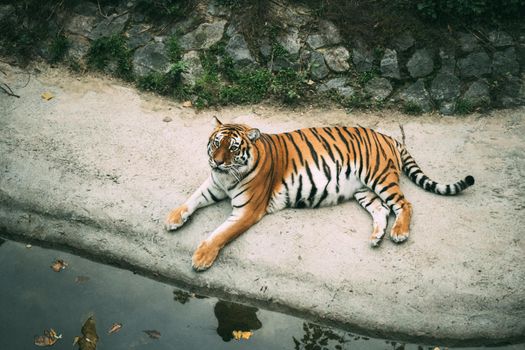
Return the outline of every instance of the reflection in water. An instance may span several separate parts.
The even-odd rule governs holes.
[[[174,289],[173,293],[174,297],[174,300],[178,302],[183,305],[188,302],[191,298],[202,299],[206,299],[207,297],[188,292],[180,289]]]
[[[262,323],[257,317],[256,312],[259,310],[256,308],[234,303],[219,300],[214,307],[214,313],[218,321],[217,333],[221,337],[223,341],[227,342],[233,339],[233,331],[250,331],[259,329],[262,327]]]
[[[352,348],[356,345],[359,348],[366,344],[364,348],[374,348],[385,349],[383,346],[378,346],[376,342],[364,343],[369,341],[370,338],[349,333],[344,331],[318,325],[312,323],[304,322],[302,327],[304,332],[302,339],[298,339],[292,336],[295,350],[336,350]],[[405,350],[405,344],[392,341],[386,341],[387,347],[386,349],[398,350]],[[353,341],[354,345],[344,345]],[[418,346],[417,350],[423,350],[422,346]],[[430,347],[429,349],[434,349],[434,347]]]
[[[344,344],[351,340],[345,336],[347,335],[351,338],[351,334],[344,332],[336,332],[329,328],[306,322],[302,324],[304,333],[303,338],[299,340],[293,337],[295,348],[295,350],[315,350],[343,349]]]
[[[180,303],[181,304],[185,304],[190,300],[191,296],[191,293],[178,289],[173,290],[174,300]]]
[[[1,349],[28,349],[28,344],[33,344],[34,336],[51,327],[63,334],[63,340],[54,345],[53,349],[73,349],[70,342],[74,336],[79,334],[81,323],[90,315],[98,315],[100,343],[104,349],[123,350],[154,348],[158,350],[195,349],[232,350],[232,345],[238,349],[262,350],[275,349],[318,350],[331,349],[346,349],[403,350],[405,344],[354,335],[339,329],[319,326],[291,316],[218,300],[212,297],[205,300],[197,300],[203,297],[173,287],[118,268],[100,264],[67,253],[35,246],[28,250],[24,244],[6,241],[0,238],[0,329]],[[58,257],[70,263],[68,268],[59,273],[54,272],[48,265]],[[254,332],[250,339],[232,344],[233,331]],[[121,322],[125,325],[118,335],[109,335],[106,330],[115,322]],[[493,349],[498,350],[524,350],[524,343]],[[151,339],[143,330],[157,330],[162,336],[158,339]],[[409,343],[405,349],[414,350],[430,349]],[[259,318],[265,322],[263,331],[256,332],[263,327]],[[471,350],[487,350],[487,348],[471,348]],[[9,288],[14,282],[17,288]]]
[[[234,338],[233,333],[235,331],[251,331],[259,329],[262,327],[262,322],[258,319],[256,314],[258,310],[257,308],[220,300],[218,300],[214,307],[214,314],[218,321],[217,333],[225,343]],[[192,299],[204,299],[208,297],[198,295],[179,289],[173,289],[173,296],[174,300],[183,305],[187,303]]]

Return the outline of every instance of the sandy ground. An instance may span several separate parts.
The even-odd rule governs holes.
[[[390,111],[348,113],[340,109],[310,109],[292,110],[263,105],[196,112],[172,101],[137,91],[119,82],[90,76],[76,77],[63,70],[44,67],[32,73],[2,64],[0,76],[21,98],[10,97],[0,92],[0,225],[3,234],[21,240],[46,242],[69,248],[211,294],[297,314],[378,336],[427,341],[438,339],[452,343],[488,344],[523,340],[525,330],[525,245],[523,237],[525,220],[525,144],[525,108],[461,117],[420,116],[413,117]],[[370,126],[400,139],[399,123],[403,125],[409,150],[430,177],[441,182],[453,182],[471,173],[476,179],[476,185],[455,198],[429,194],[403,178],[403,190],[415,208],[410,239],[400,246],[386,239],[378,249],[368,247],[371,219],[355,201],[323,209],[285,210],[268,216],[223,250],[215,265],[205,273],[195,273],[191,268],[191,256],[198,243],[227,217],[230,204],[226,202],[197,211],[186,226],[171,234],[164,231],[161,223],[169,210],[180,203],[207,177],[206,140],[212,129],[213,114],[228,122],[246,122],[266,132],[286,131],[302,127],[340,124]],[[41,98],[43,91],[55,95],[49,102]]]

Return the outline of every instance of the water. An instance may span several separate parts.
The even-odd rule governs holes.
[[[55,350],[64,349],[71,350],[74,337],[79,334],[83,323],[91,315],[95,316],[99,338],[98,349],[124,350],[139,349],[185,349],[248,349],[252,350],[291,349],[313,349],[317,350],[334,349],[434,349],[434,346],[399,343],[387,340],[368,338],[333,328],[320,326],[296,317],[212,298],[199,296],[166,284],[114,267],[94,262],[78,256],[55,250],[42,248],[0,239],[0,349],[11,350],[38,348],[33,344],[34,336],[43,334],[44,329],[53,328],[64,337],[49,349]],[[55,272],[49,267],[57,257],[69,264],[62,272]],[[251,337],[246,340],[234,340],[232,331],[252,331]],[[115,321],[124,325],[119,332],[111,335],[107,332]],[[150,338],[143,330],[156,330],[161,334],[159,339]],[[497,348],[508,350],[525,349],[522,344]]]

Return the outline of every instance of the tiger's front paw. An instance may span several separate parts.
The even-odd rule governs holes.
[[[175,230],[183,225],[188,219],[190,215],[189,214],[188,209],[186,205],[182,205],[182,206],[172,210],[167,217],[165,222],[165,226],[166,230],[170,231]]]
[[[395,223],[391,230],[390,235],[391,240],[396,243],[401,243],[407,240],[409,236],[409,234],[408,230],[402,230],[401,225],[397,225]]]
[[[203,241],[199,245],[192,258],[192,266],[195,271],[203,271],[208,269],[213,263],[216,259],[220,249],[218,247],[207,241]]]

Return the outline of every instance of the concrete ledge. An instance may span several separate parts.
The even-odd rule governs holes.
[[[442,118],[432,115],[410,117],[388,112],[347,114],[340,110],[312,110],[294,111],[265,106],[235,108],[197,113],[178,104],[142,93],[105,79],[71,76],[65,71],[45,68],[25,86],[27,75],[12,67],[1,65],[9,85],[22,98],[18,99],[0,94],[0,232],[16,239],[40,241],[70,248],[162,278],[233,299],[292,312],[371,335],[426,342],[439,339],[441,343],[473,345],[523,341],[525,332],[525,260],[523,234],[525,147],[524,109],[498,111],[482,117]],[[191,256],[198,243],[227,216],[229,205],[224,203],[198,211],[184,227],[169,235],[160,224],[169,209],[183,201],[208,174],[205,146],[211,127],[211,115],[218,113],[224,120],[249,123],[268,133],[308,126],[341,124],[370,126],[400,138],[398,123],[403,123],[410,152],[432,179],[449,183],[472,173],[477,184],[458,197],[441,197],[427,193],[405,179],[401,186],[414,207],[412,235],[406,244],[396,245],[386,239],[378,249],[371,249],[366,241],[371,230],[371,219],[355,202],[314,210],[287,210],[268,216],[226,248],[210,271],[198,274],[191,270]],[[39,94],[50,90],[55,97],[45,102]]]

